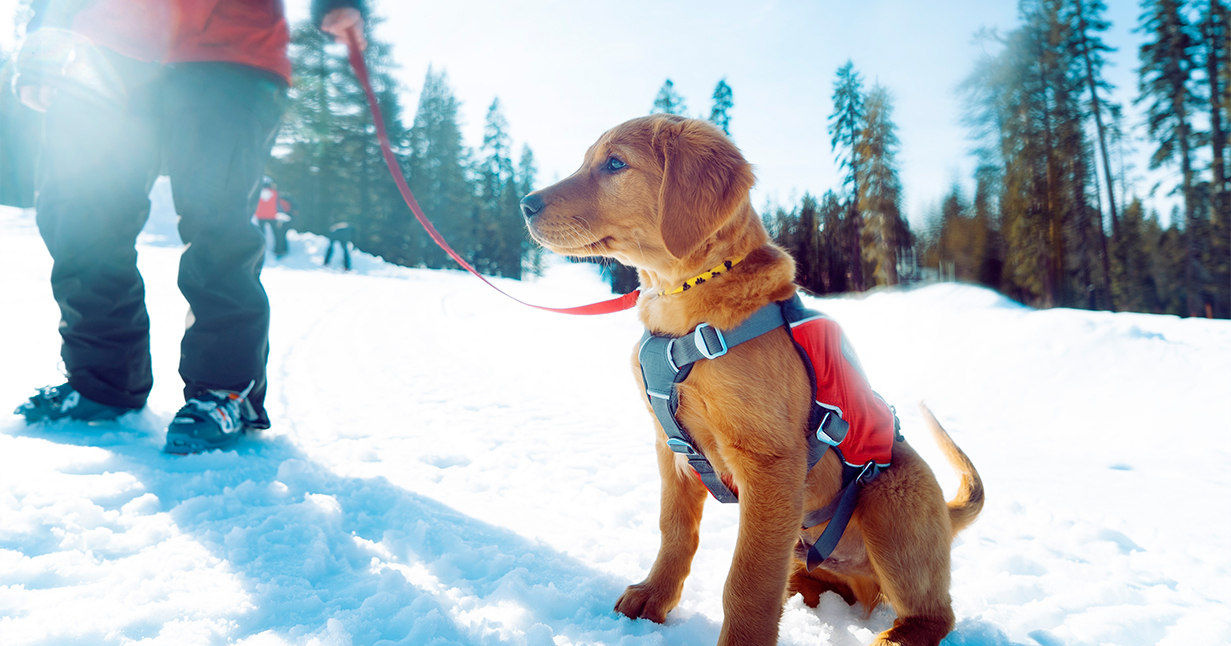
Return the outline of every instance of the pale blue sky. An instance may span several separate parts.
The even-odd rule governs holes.
[[[671,77],[693,116],[708,115],[714,85],[724,77],[735,93],[731,127],[734,139],[755,167],[759,178],[753,205],[793,202],[806,191],[818,195],[840,184],[827,129],[835,70],[849,58],[868,84],[881,83],[893,93],[901,146],[899,158],[906,213],[917,226],[957,179],[968,187],[973,166],[957,88],[982,52],[972,37],[982,26],[1007,31],[1017,26],[1016,0],[868,0],[863,2],[722,0],[589,2],[578,0],[452,1],[369,0],[385,19],[376,36],[392,43],[411,113],[428,64],[444,69],[462,107],[463,131],[468,146],[479,145],[485,113],[494,96],[500,99],[517,148],[528,142],[537,157],[542,185],[575,171],[585,150],[606,128],[647,113],[663,80]],[[1135,93],[1137,3],[1131,0],[1108,0],[1112,28],[1105,39],[1117,48],[1106,76],[1117,86],[1116,98],[1127,105]],[[309,0],[285,0],[292,20],[306,17]],[[0,0],[0,19],[7,23],[18,1]],[[0,45],[12,48],[14,31],[4,27]],[[1132,159],[1144,173],[1144,157],[1141,151]],[[1137,187],[1144,194],[1156,176]]]
[[[869,0],[860,2],[715,0],[594,2],[555,0],[421,2],[377,0],[372,4],[386,19],[376,33],[393,44],[412,110],[428,64],[445,69],[457,97],[463,102],[464,133],[471,146],[480,142],[484,115],[493,97],[500,98],[515,141],[529,143],[537,157],[543,184],[574,172],[586,148],[607,128],[647,112],[664,79],[671,78],[693,116],[708,115],[715,83],[724,77],[735,93],[731,128],[734,139],[755,166],[759,180],[754,204],[759,210],[768,199],[786,204],[808,191],[818,195],[840,183],[827,128],[835,72],[849,57],[868,85],[879,82],[894,93],[905,210],[916,225],[957,179],[970,187],[973,165],[967,131],[961,124],[962,102],[955,90],[982,52],[972,37],[982,26],[1008,31],[1018,25],[1016,0]],[[1128,104],[1135,92],[1137,4],[1131,0],[1109,0],[1108,16],[1114,23],[1105,40],[1117,48],[1106,76],[1116,84],[1120,101]],[[307,0],[289,0],[291,16],[306,15]]]

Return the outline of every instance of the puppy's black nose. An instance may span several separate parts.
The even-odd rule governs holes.
[[[545,204],[540,196],[532,193],[523,198],[520,202],[520,207],[524,217],[528,220],[532,218],[536,215],[544,208]]]

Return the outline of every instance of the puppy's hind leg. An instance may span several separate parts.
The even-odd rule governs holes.
[[[937,532],[935,548],[913,549],[909,546],[898,546],[896,553],[869,549],[869,557],[880,581],[882,594],[888,599],[898,615],[892,628],[878,635],[872,646],[938,646],[942,639],[954,628],[954,617],[949,590],[949,551],[947,537]]]
[[[881,587],[882,594],[891,604],[899,617],[891,628],[878,636],[872,646],[936,646],[954,627],[954,618],[950,594],[950,552],[952,536],[948,510],[939,486],[921,459],[907,446],[894,449],[894,465],[883,473],[865,489],[854,518],[863,532],[870,564]]]
[[[807,571],[805,563],[797,559],[793,563],[793,568],[788,581],[787,598],[797,593],[802,595],[804,603],[813,609],[818,606],[821,594],[827,591],[831,591],[840,595],[848,605],[854,605],[858,600],[850,585],[838,575],[818,569],[811,572]]]
[[[631,618],[644,618],[662,624],[668,612],[677,605],[681,596],[684,581],[690,571],[691,563],[699,544],[699,528],[707,492],[703,485],[689,473],[681,471],[675,460],[675,455],[666,445],[665,435],[659,429],[656,450],[662,483],[660,517],[661,545],[655,562],[645,580],[628,587],[616,603],[615,610]]]

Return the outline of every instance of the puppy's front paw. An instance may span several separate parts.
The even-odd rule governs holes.
[[[615,605],[615,610],[633,619],[642,618],[650,620],[656,623],[664,623],[668,612],[678,603],[680,596],[679,585],[672,588],[657,586],[648,581],[628,586]]]

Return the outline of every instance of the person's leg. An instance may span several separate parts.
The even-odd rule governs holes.
[[[288,251],[287,238],[287,233],[288,223],[281,221],[276,221],[273,226],[275,239],[274,248],[274,253],[277,258],[281,258],[286,255]]]
[[[264,172],[285,105],[286,85],[275,75],[245,66],[223,63],[190,63],[169,68],[164,109],[169,126],[166,140],[168,164],[181,237],[187,245],[180,262],[179,285],[190,306],[189,324],[182,341],[180,371],[185,383],[185,398],[192,398],[211,390],[245,391],[252,384],[248,399],[258,416],[253,426],[264,428],[269,424],[263,405],[266,389],[266,364],[268,356],[269,302],[259,278],[265,251],[264,233],[252,224]]]
[[[154,97],[159,85],[159,67],[106,52],[95,59],[116,72],[98,74],[123,86],[114,94],[127,97],[124,105],[79,92],[60,91],[46,113],[44,139],[38,171],[37,224],[54,262],[51,277],[53,292],[61,311],[62,354],[70,385],[85,398],[111,407],[143,408],[153,383],[149,346],[149,321],[144,302],[144,284],[137,269],[135,241],[150,212],[149,192],[158,170],[157,126],[159,117]]]
[[[327,251],[324,257],[323,262],[323,266],[328,266],[332,258],[334,247],[336,242],[331,236],[329,239]]]
[[[350,241],[345,241],[341,243],[342,245],[344,268],[346,271],[350,271],[352,268],[350,252]]]

